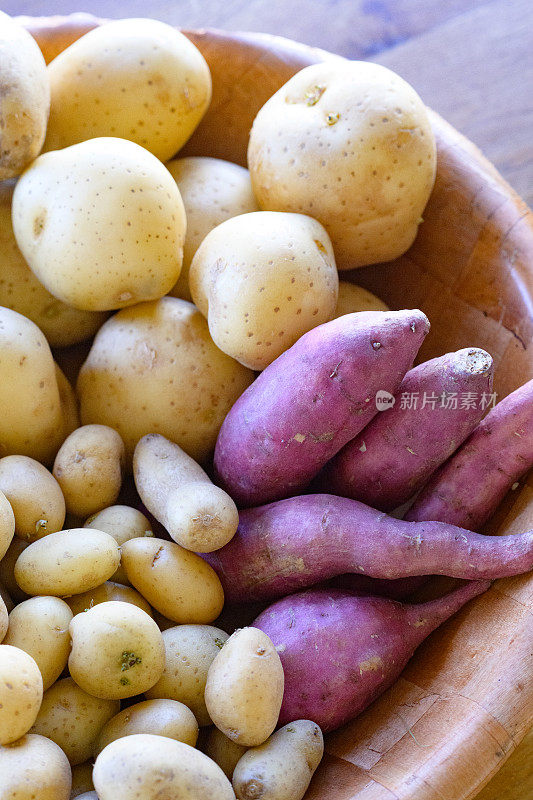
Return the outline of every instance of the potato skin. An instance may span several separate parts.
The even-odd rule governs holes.
[[[11,505],[4,492],[0,490],[0,561],[4,556],[10,547],[15,531],[15,516]]]
[[[236,765],[247,750],[247,748],[233,741],[224,735],[217,727],[211,726],[208,730],[205,740],[201,749],[212,759],[219,765],[230,781],[231,781]]]
[[[84,527],[94,528],[105,531],[115,538],[119,547],[132,538],[147,536],[153,536],[152,525],[143,513],[132,507],[124,505],[112,505],[90,516],[84,523]],[[126,586],[131,585],[121,564],[110,580]]]
[[[143,598],[141,594],[131,587],[109,580],[95,588],[82,593],[66,598],[66,602],[74,615],[81,613],[103,602],[116,601],[131,603],[138,607],[150,616],[152,616],[151,608],[148,602]]]
[[[27,734],[12,744],[0,748],[0,773],[2,777],[2,784],[0,788],[0,800],[31,800],[36,797],[35,791],[38,787],[38,800],[69,800],[71,787],[71,772],[68,760],[59,746],[46,737],[34,734]]]
[[[0,644],[4,639],[5,635],[8,629],[9,619],[8,610],[2,592],[0,595]]]
[[[15,534],[26,541],[32,542],[54,532],[62,529],[66,513],[65,502],[60,486],[55,478],[41,463],[27,456],[11,455],[0,459],[0,489],[9,500],[15,516]]]
[[[332,319],[351,313],[366,311],[387,311],[391,309],[379,298],[375,295],[362,287],[347,281],[339,281],[339,290],[337,303]]]
[[[0,649],[0,746],[14,742],[28,732],[32,726],[38,713],[43,695],[43,684],[41,674],[35,661],[30,655],[17,647],[1,644]]]

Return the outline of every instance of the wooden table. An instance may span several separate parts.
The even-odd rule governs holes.
[[[424,100],[479,146],[522,197],[533,206],[533,5],[530,0],[113,0],[3,0],[2,9],[9,14],[47,15],[86,11],[105,17],[151,16],[182,27],[215,27],[276,33],[356,59],[371,59],[396,70],[416,88]],[[524,800],[533,796],[533,731],[478,797],[477,800]]]

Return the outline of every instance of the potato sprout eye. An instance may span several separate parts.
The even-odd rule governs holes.
[[[121,671],[125,671],[133,667],[138,664],[142,663],[142,659],[133,652],[127,651],[123,651],[121,659]]]
[[[326,87],[322,85],[316,85],[310,89],[305,93],[306,103],[309,106],[314,106],[318,102],[325,91]]]

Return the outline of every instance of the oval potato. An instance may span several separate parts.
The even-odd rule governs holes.
[[[131,587],[112,581],[106,581],[106,582],[89,591],[74,595],[65,600],[74,615],[84,612],[103,602],[116,601],[131,603],[141,609],[150,616],[153,616],[151,608],[149,604],[140,593]]]
[[[12,744],[0,748],[0,774],[2,778],[0,789],[0,800],[29,800],[33,797],[39,800],[69,800],[71,788],[71,772],[68,760],[60,747],[46,737],[34,734],[27,734]]]
[[[110,534],[120,547],[127,541],[133,538],[142,537],[150,537],[154,536],[151,523],[144,514],[137,509],[126,505],[112,505],[92,515],[85,522],[83,527],[95,528]],[[112,581],[129,587],[130,583],[121,564],[112,577]],[[111,597],[108,599],[121,599]]]
[[[41,674],[37,665],[33,658],[21,649],[8,645],[0,644],[0,746],[14,742],[28,732],[36,719],[41,703],[43,695],[43,684]]]
[[[40,463],[34,459],[24,455],[11,455],[0,459],[0,490],[4,493],[12,507],[15,518],[15,532],[19,537],[31,542],[62,529],[66,514],[65,501],[61,488],[54,476]]]

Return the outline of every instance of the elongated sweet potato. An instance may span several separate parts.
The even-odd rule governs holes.
[[[249,506],[289,496],[306,486],[325,464],[377,414],[376,395],[381,391],[386,397],[396,391],[429,329],[429,323],[422,311],[407,311],[393,312],[364,312],[346,315],[317,327],[303,336],[288,350],[271,363],[237,401],[226,417],[219,433],[215,453],[215,468],[222,484],[239,506]]]
[[[204,557],[220,576],[227,602],[232,603],[277,598],[349,571],[377,578],[389,579],[409,576],[438,574],[467,579],[493,579],[526,572],[533,568],[533,532],[501,537],[484,536],[449,524],[431,521],[414,523],[396,519],[356,501],[331,495],[320,494],[299,496],[241,512],[237,533],[225,547]]]

